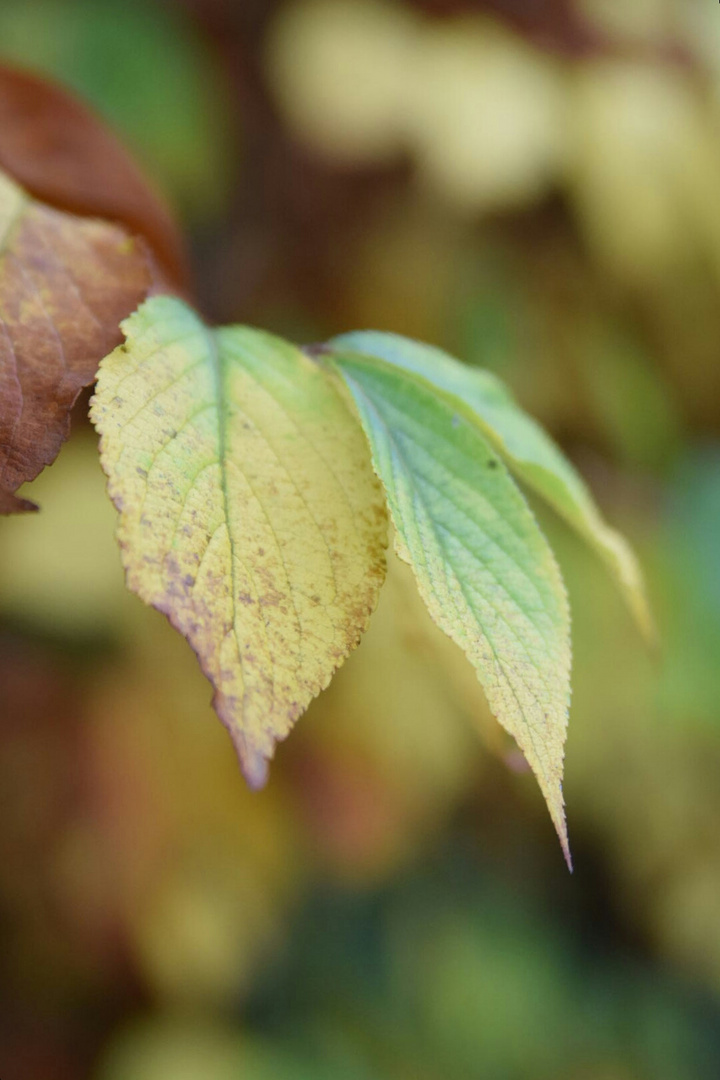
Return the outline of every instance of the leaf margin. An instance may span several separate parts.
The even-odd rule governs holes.
[[[442,349],[398,334],[369,330],[342,333],[327,341],[327,349],[346,348],[381,359],[424,380],[476,424],[503,457],[511,471],[562,518],[599,557],[609,570],[645,641],[654,648],[657,641],[657,633],[647,597],[644,579],[637,556],[622,534],[606,523],[585,480],[541,425],[518,404],[509,388],[492,372],[466,364]],[[539,460],[524,456],[515,445],[512,425],[518,425],[534,441]],[[488,410],[502,411],[506,416],[500,420],[505,432],[488,418]],[[481,403],[483,383],[486,391],[496,399]]]

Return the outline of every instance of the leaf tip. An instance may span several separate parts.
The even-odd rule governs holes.
[[[0,515],[9,515],[19,513],[37,512],[39,509],[38,505],[17,495],[9,490],[0,487]]]
[[[269,775],[269,756],[252,745],[245,736],[234,727],[228,725],[228,727],[239,762],[241,771],[248,785],[252,791],[260,791],[267,783]]]
[[[569,845],[566,827],[563,832],[564,833],[560,838],[561,847],[563,854],[569,873],[572,875],[574,871],[572,856]]]
[[[553,823],[560,845],[564,859],[570,873],[573,874],[573,863],[570,849],[564,800],[561,783],[549,790],[544,778],[537,770],[536,775]]]

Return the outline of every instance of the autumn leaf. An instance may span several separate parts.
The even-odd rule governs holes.
[[[413,569],[421,595],[436,623],[461,647],[476,670],[494,715],[516,740],[537,777],[566,857],[570,863],[562,791],[562,771],[570,688],[570,618],[565,590],[554,556],[514,481],[478,428],[423,379],[378,359],[339,349],[331,355],[353,397],[371,447],[374,467],[386,490],[399,554]]]
[[[639,564],[628,542],[604,521],[584,481],[539,424],[519,407],[503,383],[489,372],[462,364],[440,349],[393,334],[361,330],[342,335],[329,344],[333,347],[348,349],[386,360],[395,366],[424,378],[476,424],[518,478],[554,508],[600,556],[615,578],[633,615],[645,636],[652,641],[654,630]]]
[[[17,488],[53,461],[69,431],[69,412],[81,389],[93,382],[100,359],[121,340],[119,324],[152,289],[185,289],[187,270],[182,243],[166,207],[144,180],[128,154],[98,118],[67,92],[31,74],[0,67],[0,170],[0,241],[0,514],[34,509],[33,504],[15,495]],[[105,223],[61,211],[108,219]]]
[[[162,274],[173,290],[187,291],[189,273],[183,241],[167,206],[143,176],[129,153],[106,125],[83,103],[61,86],[30,73],[0,65],[0,168],[36,199],[55,208],[83,216],[101,218],[124,226],[131,233],[145,238],[161,268]]]
[[[144,297],[154,282],[144,243],[113,224],[71,216],[33,201],[23,189],[0,172],[0,512],[7,513],[35,508],[14,493],[54,460],[69,431],[69,412],[81,389],[93,382],[100,359],[120,340],[119,323]]]
[[[259,330],[237,327],[210,330],[186,304],[167,296],[150,299],[122,325],[127,341],[102,362],[90,415],[101,435],[101,459],[109,480],[109,492],[120,512],[118,533],[129,587],[168,618],[190,642],[215,690],[214,706],[233,737],[246,778],[254,787],[263,784],[274,748],[357,643],[374,608],[385,571],[386,511],[360,426],[325,373],[295,347]]]

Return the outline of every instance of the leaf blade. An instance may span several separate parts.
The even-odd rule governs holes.
[[[54,460],[69,432],[69,413],[81,389],[93,381],[99,360],[120,341],[119,323],[140,301],[152,286],[151,270],[144,247],[115,225],[90,219],[75,218],[33,201],[17,184],[0,171],[0,512],[9,513],[32,509],[32,505],[16,497],[14,492]]]
[[[519,407],[505,385],[489,372],[463,364],[442,350],[398,335],[373,331],[358,331],[338,336],[329,343],[331,348],[348,349],[380,358],[427,381],[471,412],[482,432],[502,455],[512,472],[548,503],[598,554],[616,580],[628,606],[646,639],[653,641],[655,634],[639,563],[628,542],[604,521],[585,482],[540,425]]]
[[[27,71],[0,65],[0,167],[36,199],[65,212],[119,223],[130,232],[144,237],[161,265],[165,276],[177,289],[186,290],[190,286],[187,257],[179,231],[165,203],[144,177],[128,152],[105,123],[67,89]]]
[[[569,611],[564,586],[554,557],[518,489],[475,425],[457,416],[451,405],[422,380],[364,355],[336,350],[331,356],[353,397],[371,447],[374,466],[385,488],[400,556],[412,566],[421,593],[435,622],[461,647],[476,670],[494,715],[517,741],[537,777],[568,862],[569,854],[562,791],[562,771],[570,687]]]
[[[166,615],[191,644],[215,690],[214,706],[233,737],[246,777],[254,787],[262,784],[275,746],[357,643],[375,606],[385,570],[386,516],[382,494],[371,469],[362,430],[326,376],[296,348],[260,331],[235,326],[211,332],[183,302],[163,296],[146,302],[123,326],[127,342],[102,362],[91,416],[101,435],[101,458],[120,517],[118,531],[129,588]]]

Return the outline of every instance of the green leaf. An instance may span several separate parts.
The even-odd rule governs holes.
[[[651,640],[654,636],[653,623],[647,604],[641,572],[635,555],[623,537],[605,523],[584,481],[541,427],[518,406],[505,386],[491,373],[460,363],[442,350],[389,333],[364,331],[341,335],[329,343],[332,348],[348,349],[382,359],[431,383],[459,410],[474,421],[485,436],[503,457],[514,474],[553,507],[589,544],[601,557],[614,575],[632,612],[645,636]]]
[[[375,606],[385,572],[386,508],[359,423],[325,373],[292,345],[261,331],[239,327],[210,330],[188,306],[168,296],[149,300],[122,325],[127,341],[102,362],[91,415],[101,437],[101,460],[109,479],[109,491],[120,513],[118,533],[129,587],[168,618],[190,642],[215,690],[214,706],[234,739],[246,777],[255,787],[263,783],[276,740],[282,738],[358,641]]]
[[[349,351],[330,353],[351,392],[370,443],[374,467],[385,488],[395,529],[398,554],[412,566],[420,591],[434,620],[464,651],[475,668],[495,716],[515,738],[536,775],[569,862],[562,790],[562,770],[570,687],[570,621],[566,594],[554,556],[516,485],[476,425],[422,379],[382,361]]]

